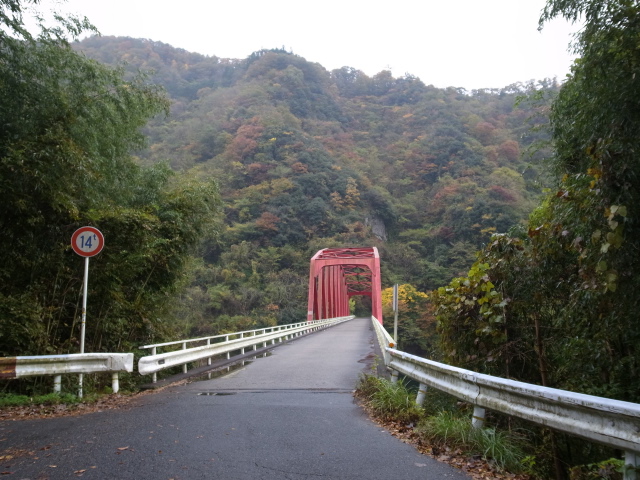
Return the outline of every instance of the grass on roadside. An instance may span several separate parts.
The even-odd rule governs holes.
[[[526,470],[528,456],[523,448],[525,444],[524,437],[509,432],[499,431],[494,428],[486,428],[476,429],[472,427],[470,418],[466,413],[463,418],[450,411],[442,410],[435,412],[418,407],[415,403],[415,392],[411,391],[404,382],[400,381],[394,384],[387,380],[373,375],[362,375],[356,389],[356,394],[364,400],[375,416],[384,421],[393,421],[406,424],[417,423],[415,431],[424,442],[439,447],[447,447],[453,450],[461,450],[470,456],[479,455],[493,463],[497,468],[514,473],[520,473]]]
[[[16,407],[32,405],[54,405],[67,404],[90,403],[96,399],[98,395],[90,395],[80,398],[74,395],[66,393],[51,393],[44,395],[31,396],[6,393],[2,393],[0,396],[0,407]]]
[[[375,415],[384,420],[393,420],[402,423],[416,422],[424,413],[421,408],[415,404],[415,393],[411,392],[403,381],[399,380],[396,384],[390,382],[385,379],[376,377],[372,375],[363,375],[357,388],[357,390],[360,396],[366,399],[369,406],[373,411]]]
[[[452,412],[443,411],[433,416],[422,419],[415,430],[420,436],[431,444],[461,449],[471,455],[478,454],[484,458],[489,459],[500,469],[516,473],[521,472],[526,462],[527,456],[523,448],[524,438],[519,435],[505,431],[499,431],[495,428],[473,428],[469,418],[456,417]]]

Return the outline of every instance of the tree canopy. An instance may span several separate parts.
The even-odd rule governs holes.
[[[636,156],[640,148],[639,92],[637,75],[640,55],[636,40],[640,31],[640,7],[632,1],[550,1],[543,13],[541,23],[561,15],[572,21],[582,17],[586,23],[573,44],[580,56],[551,106],[550,119],[553,153],[548,164],[555,177],[547,197],[531,215],[527,229],[514,229],[508,235],[496,236],[479,255],[479,259],[467,275],[436,291],[436,300],[445,356],[455,363],[545,385],[636,402],[640,401],[640,326],[638,319],[640,276],[640,182],[640,165]]]
[[[65,38],[92,28],[85,19],[59,19],[54,27],[41,26],[41,32],[34,36],[24,28],[22,2],[2,0],[0,38],[0,230],[0,355],[67,353],[76,349],[82,267],[70,249],[70,236],[76,228],[86,224],[98,227],[105,235],[107,248],[93,261],[89,308],[88,349],[118,349],[147,339],[163,328],[158,319],[164,307],[166,294],[175,288],[191,248],[210,235],[211,219],[219,203],[216,184],[173,176],[165,164],[143,169],[132,160],[131,153],[145,144],[141,129],[154,115],[168,111],[168,102],[161,89],[148,83],[143,75],[125,79],[123,71],[105,66],[75,51]]]

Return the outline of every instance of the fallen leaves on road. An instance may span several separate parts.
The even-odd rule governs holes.
[[[16,459],[20,457],[30,456],[35,458],[35,451],[23,449],[10,448],[0,452],[0,462],[8,462],[12,460]],[[8,468],[9,466],[4,467]]]

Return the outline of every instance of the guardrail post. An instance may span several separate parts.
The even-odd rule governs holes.
[[[245,348],[241,348],[241,354],[244,354],[245,352]],[[240,333],[240,339],[244,338],[244,334],[242,333]],[[244,363],[243,364],[244,366]]]
[[[212,361],[211,357],[208,357],[207,360],[207,365],[210,366],[212,362]],[[207,338],[207,344],[208,346],[211,345],[211,339],[209,338]]]
[[[398,381],[398,371],[394,370],[392,370],[391,377],[391,382],[392,384],[396,384]]]
[[[55,376],[54,377],[54,387],[53,389],[54,393],[61,393],[61,375],[57,375]]]
[[[186,362],[183,366],[183,373],[185,373],[185,375],[188,371],[188,365]],[[182,349],[184,350],[188,349],[187,348],[186,342],[183,342],[182,345]]]
[[[113,372],[115,373],[112,373],[112,392],[114,393],[118,393],[119,389],[119,376],[117,372]]]
[[[640,454],[626,450],[625,455],[625,464],[623,480],[637,480],[637,472],[640,465]]]
[[[428,386],[422,383],[420,383],[418,393],[416,399],[416,403],[418,406],[422,406],[424,402],[425,399]]]
[[[474,409],[472,419],[472,427],[476,429],[479,429],[483,427],[485,419],[485,409],[481,407],[477,406],[474,406]]]
[[[157,381],[157,373],[153,373],[152,376],[152,383],[156,383]],[[156,355],[157,351],[157,347],[153,346],[155,347],[152,347],[151,352],[152,355]]]

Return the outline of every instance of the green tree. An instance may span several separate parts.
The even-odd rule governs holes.
[[[182,267],[192,247],[211,234],[211,221],[219,205],[216,183],[175,177],[164,164],[143,170],[131,159],[131,152],[145,144],[141,129],[153,115],[167,111],[168,102],[160,88],[147,84],[144,75],[125,80],[122,71],[106,67],[74,51],[65,38],[94,28],[85,20],[59,18],[54,28],[41,25],[41,32],[34,37],[23,28],[23,3],[11,0],[0,0],[0,167],[0,327],[0,356],[74,351],[77,347],[80,291],[83,270],[69,246],[70,234],[83,223],[97,226],[105,234],[107,247],[93,262],[88,316],[93,318],[87,330],[87,349],[122,349],[159,334],[171,324],[158,320],[181,279]]]
[[[554,194],[536,218],[534,242],[541,248],[554,247],[568,252],[571,268],[562,280],[572,286],[561,320],[566,329],[580,332],[581,342],[569,342],[567,346],[572,359],[571,373],[576,375],[576,382],[590,391],[627,400],[638,401],[640,361],[640,326],[636,320],[640,299],[637,294],[640,283],[640,258],[637,254],[640,244],[640,167],[636,153],[640,147],[640,113],[636,107],[640,101],[639,81],[640,53],[636,40],[640,34],[640,5],[628,0],[596,1],[551,0],[547,5],[540,22],[561,16],[573,21],[584,17],[584,25],[573,46],[580,57],[554,103],[550,116],[555,154],[552,162],[558,181]],[[586,369],[578,366],[592,363],[595,357],[597,367]]]
[[[444,338],[452,342],[445,350],[476,350],[478,358],[495,357],[498,348],[505,365],[520,361],[519,378],[592,394],[633,401],[639,401],[640,327],[637,321],[640,281],[640,168],[635,154],[640,148],[640,115],[635,107],[640,101],[636,80],[640,62],[640,52],[634,39],[640,34],[640,8],[633,1],[549,1],[543,21],[561,14],[572,21],[582,14],[586,22],[574,46],[581,55],[553,104],[550,117],[554,152],[550,165],[555,174],[555,188],[531,216],[527,235],[496,236],[485,250],[467,278],[459,279],[440,292],[439,311]],[[477,278],[480,286],[489,282],[499,296],[495,298],[503,308],[504,336],[492,336],[493,348],[483,341],[483,335],[502,331],[489,325],[497,313],[482,313],[482,297],[469,298],[464,289],[473,289]],[[474,333],[461,334],[452,329],[463,317],[468,319]],[[474,311],[454,321],[455,312],[466,308]],[[514,367],[502,371],[509,376],[514,375]],[[487,270],[478,278],[479,267]]]
[[[640,53],[636,40],[640,34],[640,5],[628,0],[549,0],[540,24],[560,15],[571,21],[584,20],[584,25],[572,46],[580,56],[552,104],[550,118],[553,152],[548,164],[554,176],[552,190],[530,217],[528,230],[493,237],[468,274],[434,293],[442,344],[449,359],[458,364],[522,380],[579,392],[635,402],[640,401],[640,325],[637,320],[640,282],[640,168],[637,158],[640,145],[639,91]],[[559,436],[549,436],[555,456],[569,463],[591,463],[614,454]]]
[[[401,350],[432,358],[436,355],[435,326],[435,321],[430,303],[427,294],[419,291],[411,284],[398,285],[398,343]],[[386,288],[381,293],[381,297],[383,312],[388,332],[392,329],[394,315],[393,310],[393,288]]]

